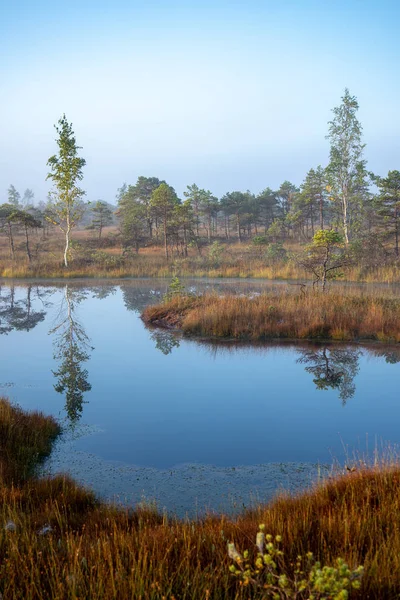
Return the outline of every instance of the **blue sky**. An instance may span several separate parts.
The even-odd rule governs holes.
[[[0,201],[5,201],[7,188],[12,182],[21,193],[28,187],[33,189],[37,199],[45,199],[50,184],[45,182],[48,157],[56,151],[54,124],[64,111],[73,126],[87,164],[83,184],[88,199],[114,201],[116,190],[123,182],[134,183],[139,175],[154,176],[167,180],[181,195],[186,185],[194,182],[220,196],[232,189],[259,191],[267,186],[276,187],[286,178],[299,185],[309,168],[328,163],[329,145],[325,137],[332,107],[338,105],[345,86],[358,98],[369,169],[381,174],[400,167],[400,121],[398,117],[400,45],[397,29],[400,16],[400,3],[396,0],[291,0],[139,1],[135,0],[91,1],[0,0],[0,104],[1,126],[0,151]]]

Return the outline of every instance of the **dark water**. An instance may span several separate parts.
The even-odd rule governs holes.
[[[146,329],[138,315],[148,303],[157,301],[166,290],[167,284],[153,279],[115,284],[62,283],[53,285],[2,284],[0,298],[0,391],[25,408],[40,409],[61,419],[66,430],[46,468],[51,472],[68,471],[106,497],[118,496],[130,502],[155,498],[161,507],[180,513],[212,508],[234,509],[249,504],[251,498],[268,499],[278,487],[302,487],[335,458],[343,461],[356,450],[373,452],[375,446],[396,445],[400,440],[400,404],[399,399],[400,349],[374,345],[368,347],[321,344],[289,344],[248,347],[231,344],[214,345],[185,340],[164,331]],[[210,286],[225,292],[257,292],[268,284],[237,282],[192,283],[200,289]]]

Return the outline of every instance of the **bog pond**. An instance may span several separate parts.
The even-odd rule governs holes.
[[[235,512],[256,501],[267,501],[281,488],[299,489],[327,473],[333,461],[351,462],[354,453],[372,453],[388,446],[395,449],[400,440],[400,405],[399,398],[400,348],[374,344],[364,346],[320,343],[244,345],[231,343],[214,344],[190,340],[164,330],[146,329],[139,315],[146,305],[161,299],[169,283],[165,281],[146,279],[115,282],[2,282],[0,289],[0,393],[26,409],[38,409],[59,418],[64,430],[43,470],[47,473],[67,472],[101,496],[133,505],[142,501],[155,501],[159,508],[181,515],[198,515],[206,510]],[[221,293],[259,293],[277,282],[188,280],[186,286],[197,290],[214,289]]]

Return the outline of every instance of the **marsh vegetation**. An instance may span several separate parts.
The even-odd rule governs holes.
[[[344,341],[380,341],[396,343],[400,342],[400,304],[397,294],[378,290],[374,292],[346,289],[332,289],[327,293],[300,290],[294,285],[295,292],[291,289],[257,295],[252,297],[228,295],[222,296],[214,294],[194,295],[187,295],[183,292],[167,298],[162,304],[147,307],[142,315],[146,324],[181,330],[184,334],[210,338],[220,338],[257,341],[272,339],[314,339]]]

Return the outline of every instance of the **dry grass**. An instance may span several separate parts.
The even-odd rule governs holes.
[[[16,406],[11,405],[7,400],[0,398],[0,485],[16,484],[26,480],[34,474],[35,468],[40,460],[49,455],[53,441],[60,431],[60,427],[52,417],[48,417],[39,412],[27,413]]]
[[[310,277],[295,265],[291,263],[281,263],[269,265],[260,260],[243,260],[230,257],[217,267],[209,263],[206,258],[190,256],[186,259],[178,259],[167,261],[162,255],[159,249],[141,253],[137,256],[129,258],[123,258],[119,249],[107,249],[101,258],[72,260],[67,270],[58,259],[47,256],[28,264],[24,258],[15,262],[3,258],[0,263],[0,277],[9,278],[121,278],[130,277],[162,277],[169,278],[175,275],[182,277],[239,278],[273,279],[282,280],[298,280],[307,281]],[[398,267],[394,266],[367,270],[355,267],[347,271],[342,281],[372,283],[400,283],[400,273]]]
[[[388,294],[368,294],[360,292],[343,291],[311,292],[305,294],[272,292],[249,298],[231,295],[219,296],[212,294],[195,297],[185,296],[178,296],[163,304],[147,307],[143,314],[144,321],[149,324],[182,329],[185,334],[207,337],[259,340],[280,338],[293,339],[318,339],[351,341],[370,340],[400,343],[400,301],[398,297]]]
[[[18,234],[15,239],[16,257],[14,261],[10,260],[6,237],[0,235],[0,277],[21,278],[88,278],[159,277],[171,277],[172,275],[221,278],[226,277],[278,279],[297,279],[306,280],[309,276],[293,262],[268,259],[249,243],[220,242],[222,250],[220,258],[216,263],[209,255],[209,249],[205,246],[200,257],[195,249],[190,248],[188,258],[174,258],[168,261],[164,257],[163,248],[157,245],[141,248],[138,255],[123,256],[122,250],[116,228],[112,227],[106,230],[100,244],[90,231],[74,230],[73,237],[73,253],[69,268],[65,269],[62,263],[63,247],[63,238],[56,230],[52,230],[49,237],[42,239],[41,234],[32,236],[31,247],[34,258],[29,264],[24,249],[24,239]],[[393,283],[400,282],[400,270],[397,263],[391,265],[376,267],[355,266],[345,272],[345,280],[357,282],[378,282]],[[285,245],[290,252],[299,251],[300,247],[293,243]]]
[[[148,599],[212,600],[262,598],[250,587],[243,587],[228,571],[227,541],[234,541],[238,548],[251,548],[260,522],[265,523],[267,533],[282,535],[285,554],[284,570],[290,575],[296,555],[311,551],[325,564],[333,564],[334,558],[341,556],[352,568],[362,564],[365,568],[361,592],[354,592],[354,598],[387,599],[399,597],[400,590],[400,466],[384,463],[370,468],[361,466],[355,472],[340,476],[297,497],[280,497],[269,505],[262,506],[239,517],[211,516],[199,521],[181,521],[161,515],[149,508],[131,510],[114,507],[97,502],[92,494],[65,477],[24,481],[17,487],[3,484],[0,490],[0,591],[6,599],[38,600]],[[3,400],[0,422],[3,431],[8,431],[11,423],[22,423],[23,414]],[[56,432],[52,419],[43,430],[44,416],[23,415],[31,429],[46,432],[48,445]],[[3,460],[14,461],[13,452],[18,454],[22,436],[9,434],[9,452]],[[10,521],[15,526],[4,528]]]

